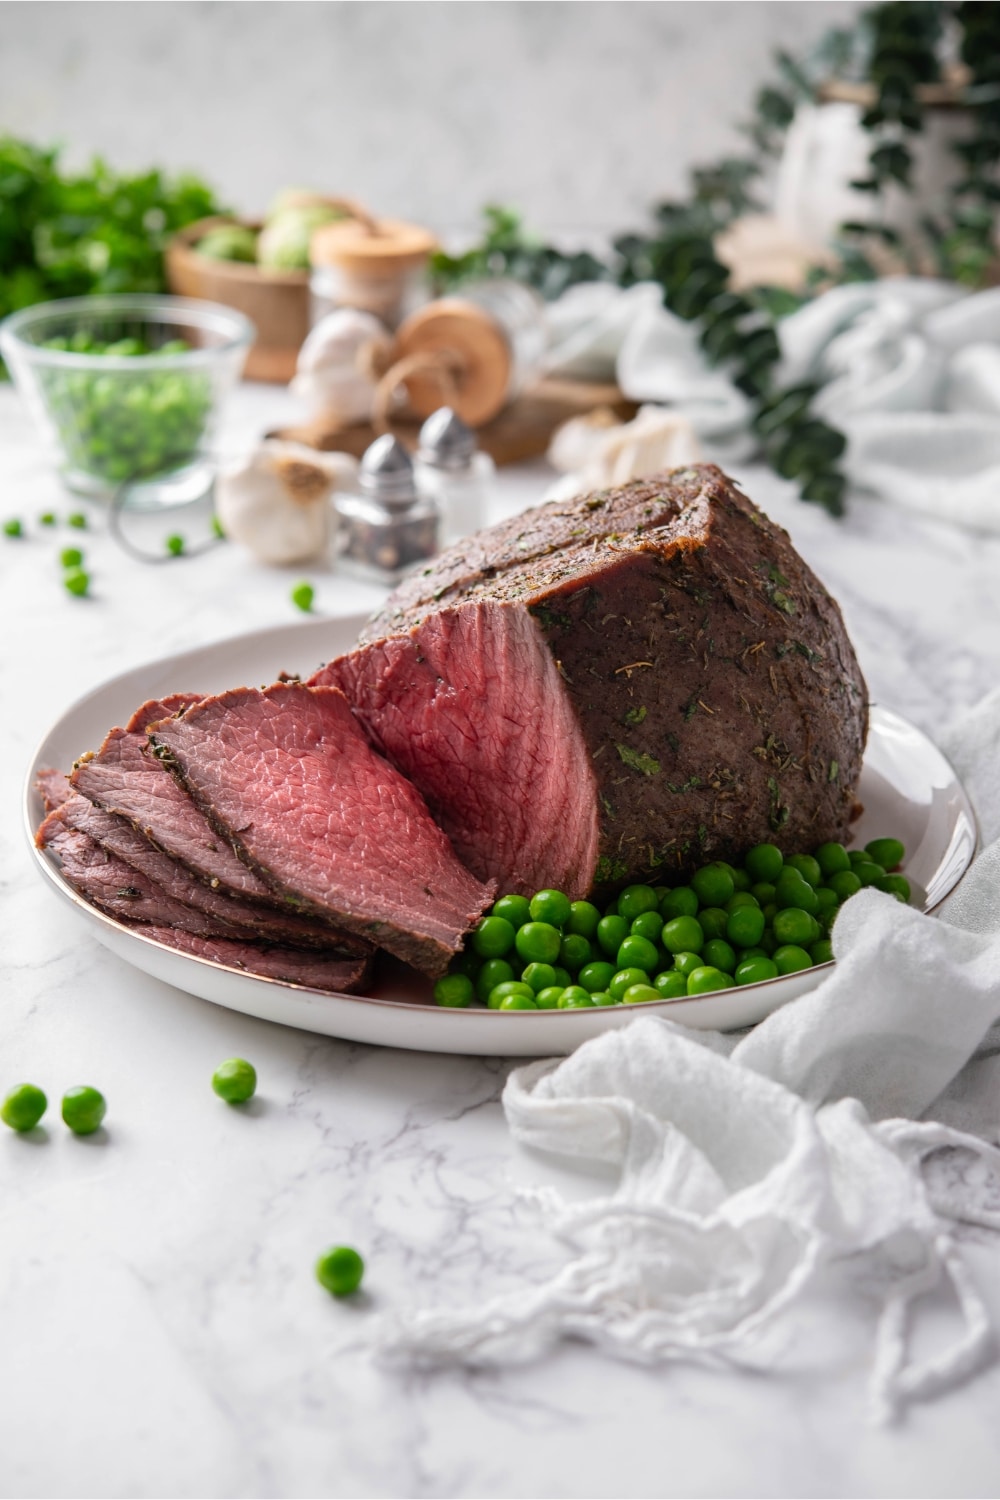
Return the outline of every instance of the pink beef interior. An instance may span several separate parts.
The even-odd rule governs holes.
[[[373,643],[328,664],[310,681],[340,686],[374,745],[417,786],[463,862],[482,880],[497,878],[504,889],[530,895],[543,886],[555,885],[577,899],[588,894],[598,853],[597,785],[583,736],[559,676],[558,668],[529,611],[501,603],[484,602],[458,610],[436,612],[406,634]]]
[[[433,975],[443,972],[465,933],[490,901],[493,893],[461,866],[416,789],[370,748],[343,695],[335,689],[288,682],[264,690],[240,689],[206,700],[180,717],[152,726],[149,734],[158,754],[164,756],[213,825],[226,832],[255,869],[300,906],[327,916]]]

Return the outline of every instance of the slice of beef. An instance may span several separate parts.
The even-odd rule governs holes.
[[[175,899],[141,872],[105,849],[86,833],[71,827],[66,820],[66,805],[47,815],[36,835],[36,843],[57,856],[63,874],[68,883],[91,903],[114,917],[131,922],[181,927],[206,937],[220,936],[236,939],[244,936],[240,928],[198,911]]]
[[[259,947],[247,942],[201,937],[187,931],[153,926],[144,926],[138,929],[142,934],[187,954],[264,978],[329,993],[347,994],[363,989],[370,973],[370,962],[363,958],[346,958],[277,947]]]
[[[358,938],[336,932],[327,922],[290,912],[278,911],[258,903],[244,902],[202,883],[180,864],[156,848],[126,820],[97,808],[80,794],[73,794],[63,808],[63,818],[68,827],[86,834],[109,853],[141,873],[165,895],[221,924],[220,932],[238,932],[255,940],[316,949],[332,949],[365,957],[370,948]]]
[[[79,761],[70,778],[75,789],[104,811],[126,818],[155,846],[179,862],[214,889],[274,906],[283,904],[273,891],[241,861],[227,841],[212,828],[179,784],[146,752],[147,742],[144,731],[112,728],[97,754]],[[152,723],[143,712],[157,705],[143,705],[130,722]]]
[[[466,933],[492,898],[493,886],[481,884],[462,867],[413,786],[370,748],[341,692],[288,682],[262,690],[242,688],[210,699],[150,729],[151,742],[211,821],[235,844],[249,863],[288,898],[387,949],[432,976],[442,973]]]
[[[733,859],[757,842],[776,839],[788,849],[803,849],[848,833],[867,729],[867,691],[838,608],[782,532],[717,468],[699,465],[564,503],[547,504],[466,540],[402,583],[362,633],[363,646],[310,679],[343,687],[373,744],[419,787],[469,869],[523,894],[550,884],[577,896],[687,871],[710,858]]]
[[[124,727],[127,732],[137,732],[144,735],[149,724],[181,713],[201,700],[201,695],[186,693],[175,693],[164,698],[147,700],[135,711]]]
[[[65,773],[51,768],[41,768],[35,777],[35,787],[41,799],[46,812],[51,812],[64,803],[73,795],[73,790]]]

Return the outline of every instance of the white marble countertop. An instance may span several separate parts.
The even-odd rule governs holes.
[[[104,950],[36,877],[21,826],[22,777],[37,740],[71,701],[111,675],[159,655],[296,617],[288,588],[304,572],[317,584],[316,609],[332,615],[374,607],[380,594],[322,569],[263,570],[231,544],[160,568],[133,563],[115,548],[95,510],[87,533],[39,531],[37,513],[80,508],[60,491],[12,390],[0,386],[0,519],[20,515],[30,535],[0,544],[0,997],[0,1091],[29,1078],[49,1092],[51,1110],[34,1138],[0,1138],[0,1495],[291,1496],[995,1495],[1000,1484],[1000,1369],[995,1368],[885,1432],[866,1427],[865,1380],[873,1327],[867,1314],[831,1287],[818,1287],[772,1374],[629,1367],[576,1344],[525,1370],[417,1375],[383,1368],[373,1359],[368,1337],[380,1310],[479,1298],[533,1275],[558,1249],[543,1242],[514,1202],[518,1186],[551,1182],[576,1195],[602,1190],[512,1146],[498,1100],[507,1069],[501,1062],[366,1048],[298,1033],[216,1008],[145,976]],[[841,601],[874,696],[934,732],[1000,678],[1000,540],[962,533],[861,500],[836,524],[761,470],[741,475]],[[311,1275],[316,1253],[336,1241],[357,1245],[369,1263],[364,1294],[348,1304],[328,1298]],[[92,1082],[109,1098],[107,1129],[88,1141],[70,1137],[57,1116],[63,1089]],[[226,1108],[208,1087],[215,1064],[234,1053],[252,1059],[260,1076],[259,1100],[244,1112]],[[284,394],[247,386],[237,394],[227,431],[232,444],[282,418]],[[61,590],[57,552],[82,543],[93,578],[92,598],[75,601]],[[538,470],[504,475],[501,505],[512,509],[537,497],[545,479]],[[986,1246],[969,1250],[1000,1319],[1000,1287]]]

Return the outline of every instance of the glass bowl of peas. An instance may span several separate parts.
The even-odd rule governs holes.
[[[210,490],[214,476],[212,446],[222,405],[240,375],[255,334],[253,323],[237,311],[212,303],[169,296],[134,294],[73,298],[39,304],[12,314],[0,326],[0,352],[57,460],[64,483],[76,494],[144,509],[198,500]]]

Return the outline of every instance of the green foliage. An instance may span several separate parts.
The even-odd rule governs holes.
[[[163,248],[172,234],[195,219],[221,211],[211,190],[197,178],[183,175],[171,178],[156,170],[132,176],[118,174],[101,159],[94,159],[89,171],[74,175],[60,172],[57,149],[42,149],[11,136],[0,137],[0,316],[46,299],[99,293],[164,291]]]

